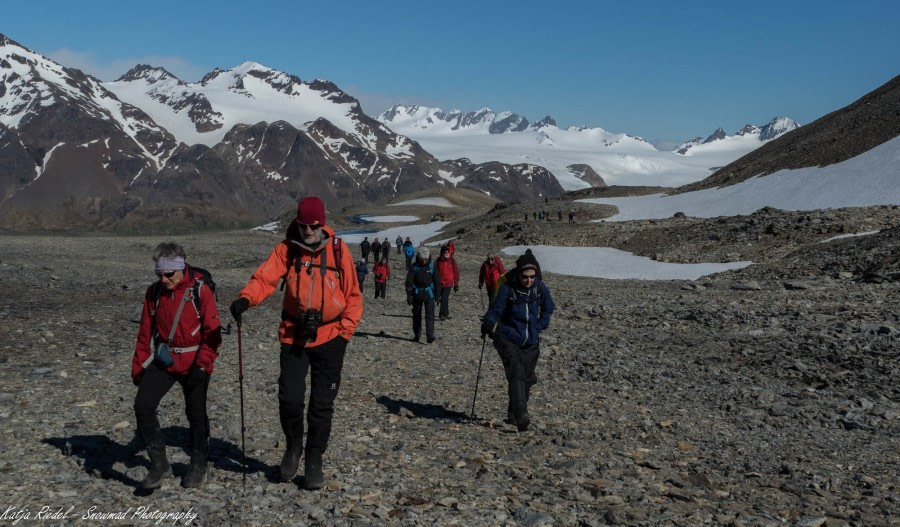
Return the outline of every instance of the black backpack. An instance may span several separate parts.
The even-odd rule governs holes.
[[[434,261],[430,260],[427,266],[421,266],[416,264],[412,267],[413,275],[412,284],[413,294],[419,296],[421,292],[426,291],[431,298],[434,298]]]
[[[210,272],[205,269],[197,267],[186,266],[188,273],[187,278],[193,282],[191,293],[191,299],[198,317],[200,319],[200,299],[201,291],[204,285],[212,292],[217,303],[218,300],[215,283]],[[162,293],[162,283],[158,281],[154,284],[153,295],[154,305],[158,305],[159,299]]]

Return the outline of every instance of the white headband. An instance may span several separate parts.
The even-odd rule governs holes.
[[[185,259],[181,257],[176,256],[171,258],[161,257],[156,261],[156,270],[167,270],[180,271],[185,268]]]

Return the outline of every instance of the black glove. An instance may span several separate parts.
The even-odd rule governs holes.
[[[484,287],[482,286],[484,285],[480,284],[478,285],[478,289],[482,289]]]
[[[135,386],[139,386],[143,377],[143,371],[140,371],[142,372],[132,379],[133,383]]]
[[[197,365],[192,366],[187,375],[186,383],[189,388],[193,388],[199,385],[204,382],[209,378],[209,374],[201,367]]]
[[[459,288],[458,284],[453,286],[453,291],[454,293],[458,292]]]
[[[493,337],[494,327],[495,323],[488,320],[483,320],[481,327],[481,336],[489,336]]]
[[[241,317],[242,313],[246,311],[250,307],[250,303],[247,298],[241,297],[233,302],[230,306],[229,310],[235,321],[240,325],[241,323]]]
[[[406,300],[408,305],[412,305],[413,302],[412,295],[407,295],[407,299]]]

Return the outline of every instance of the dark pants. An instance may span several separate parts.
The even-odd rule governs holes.
[[[441,287],[440,300],[439,317],[443,319],[449,317],[449,300],[452,287]]]
[[[307,373],[311,371],[310,379],[311,383],[309,405],[306,415],[307,430],[306,451],[325,452],[330,435],[334,404],[340,386],[341,374],[347,341],[339,336],[321,345],[310,348],[304,348],[300,345],[282,344],[280,356],[281,373],[278,380],[279,394],[279,410],[281,423],[288,447],[302,442],[304,427],[304,405]]]
[[[363,292],[364,290],[364,278],[362,279],[358,279],[358,284],[360,292]]]
[[[413,257],[407,256],[406,259],[406,269],[409,270],[412,265],[412,263]]]
[[[424,305],[425,316],[426,338],[434,338],[434,314],[435,303],[434,299],[429,296],[424,300],[414,296],[412,308],[413,330],[415,338],[418,340],[421,334],[422,318],[422,309]]]
[[[374,262],[378,262],[380,259],[381,250],[379,249],[377,250],[373,250],[373,260]]]
[[[208,375],[205,381],[192,386],[187,385],[187,376],[171,374],[151,363],[146,369],[137,391],[134,402],[134,409],[138,430],[150,428],[159,429],[160,425],[157,416],[157,411],[160,401],[176,382],[180,383],[185,403],[185,412],[189,425],[189,433],[190,447],[196,449],[205,448],[209,434],[209,423],[206,409],[207,393],[210,379]]]
[[[487,288],[488,302],[488,306],[494,305],[493,304],[493,303],[497,295],[497,289],[495,288]]]
[[[510,405],[520,402],[528,402],[530,395],[530,390],[537,382],[535,371],[540,352],[538,344],[522,347],[497,335],[494,340],[494,346],[500,356],[508,383],[508,392]]]
[[[375,297],[376,299],[380,297],[385,299],[386,282],[379,282],[375,281]]]

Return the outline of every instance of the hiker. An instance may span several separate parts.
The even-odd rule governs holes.
[[[431,258],[429,249],[421,246],[416,252],[416,262],[408,271],[405,284],[407,295],[407,304],[412,306],[412,312],[414,341],[420,342],[423,306],[425,313],[425,324],[427,343],[431,343],[436,340],[434,332],[434,315],[435,299],[440,293],[439,289],[441,282],[439,273]]]
[[[408,270],[411,268],[413,260],[416,254],[416,250],[409,238],[406,238],[404,245],[404,254],[406,258],[406,269]]]
[[[165,441],[157,416],[157,409],[163,396],[177,383],[181,385],[189,427],[188,435],[190,463],[181,483],[186,488],[199,486],[205,478],[208,451],[209,431],[206,403],[210,379],[222,340],[220,321],[213,293],[202,281],[200,275],[187,265],[184,248],[174,243],[161,243],[152,252],[158,281],[147,288],[143,304],[140,326],[133,357],[131,377],[138,390],[133,403],[138,432],[147,450],[151,465],[148,474],[140,485],[147,490],[160,487],[164,477],[171,475],[171,468],[167,459]]]
[[[286,448],[278,473],[283,481],[291,481],[297,471],[303,443],[306,378],[310,369],[310,395],[306,418],[308,427],[306,435],[303,488],[311,491],[324,487],[323,458],[330,437],[335,399],[338,393],[346,348],[361,319],[363,307],[352,256],[347,246],[325,222],[325,206],[319,197],[305,197],[299,201],[297,216],[288,229],[286,239],[274,247],[267,259],[254,273],[229,309],[239,325],[243,314],[249,307],[258,305],[274,292],[283,278],[285,286],[279,335],[280,347],[280,375],[278,379],[278,394],[280,422],[286,438]]]
[[[571,209],[568,214],[568,223],[575,223],[575,219],[576,211],[573,209]]]
[[[360,244],[361,253],[361,257],[366,261],[370,252],[371,245],[367,237],[366,236]]]
[[[560,209],[558,209],[558,221],[561,222],[563,218],[562,210]]]
[[[383,255],[383,259],[376,263],[373,268],[373,272],[375,293],[375,299],[379,299],[379,293],[381,298],[386,298],[385,294],[386,292],[386,283],[390,276],[390,266],[389,268],[387,257]]]
[[[402,251],[403,241],[402,236],[398,235],[395,241],[398,256]]]
[[[382,250],[381,254],[383,259],[386,261],[388,260],[390,251],[390,243],[387,237],[385,237],[382,243]]]
[[[515,268],[506,275],[506,280],[497,292],[497,296],[484,315],[481,330],[482,337],[490,336],[503,364],[508,384],[508,402],[507,421],[521,431],[528,430],[530,419],[527,407],[531,389],[537,382],[535,371],[539,355],[539,333],[547,328],[555,307],[548,289],[540,278],[538,262],[532,254],[525,254],[517,259]]]
[[[487,287],[488,301],[489,305],[493,304],[497,291],[499,278],[506,273],[504,266],[500,258],[495,256],[493,253],[488,253],[485,261],[482,265],[479,272],[479,279],[478,288]]]
[[[376,236],[373,241],[371,245],[371,249],[373,257],[373,261],[376,262],[380,261],[381,252],[382,248],[382,244]]]
[[[453,239],[449,240],[446,246],[449,250],[450,254],[450,257],[453,258],[455,257],[455,245]]]
[[[364,291],[364,281],[369,272],[367,266],[366,259],[360,259],[356,265],[355,269],[359,286],[359,289],[361,293]]]
[[[537,212],[535,211],[533,211],[533,220],[537,220]]]
[[[449,300],[451,287],[454,293],[459,291],[459,272],[456,260],[452,257],[452,253],[449,246],[442,246],[440,256],[436,262],[437,270],[441,278],[440,286],[440,296],[439,320],[443,321],[450,318],[449,309]]]

